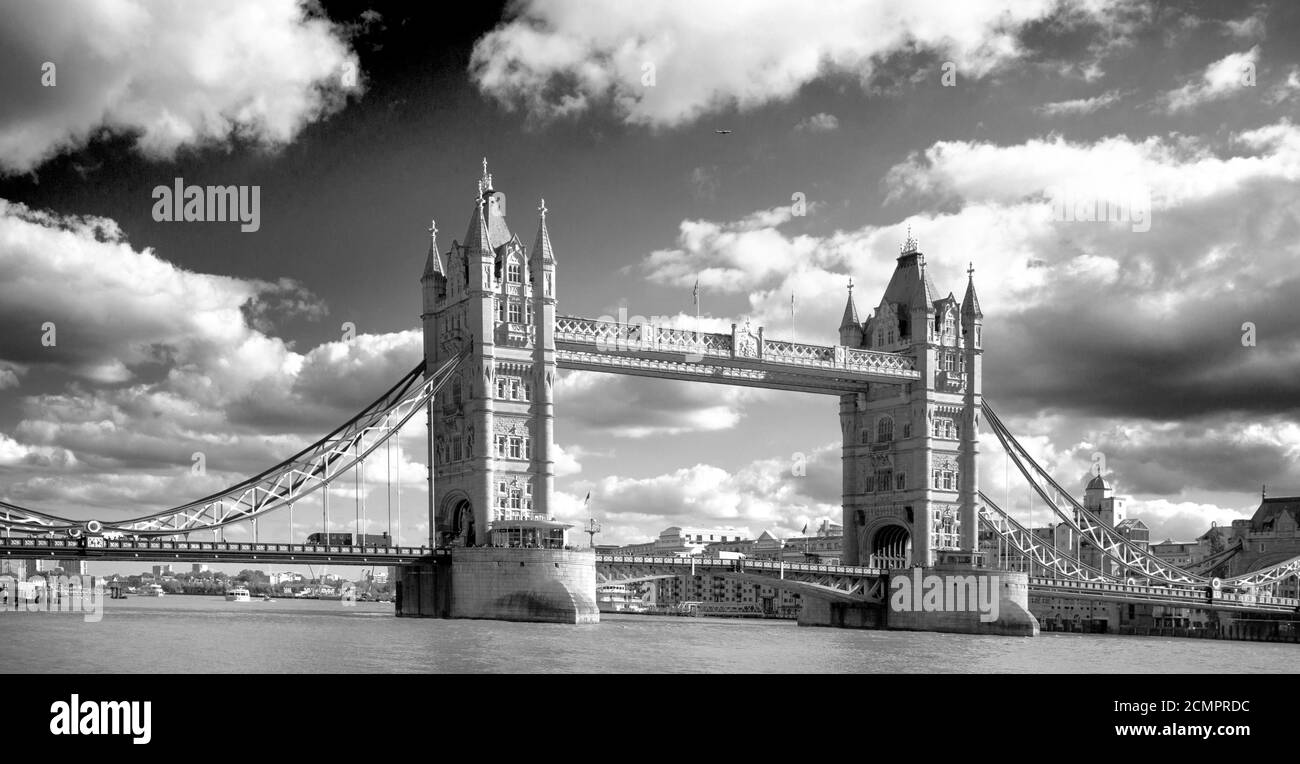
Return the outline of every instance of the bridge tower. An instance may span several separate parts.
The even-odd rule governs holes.
[[[445,267],[433,239],[422,279],[424,350],[428,374],[469,347],[470,353],[454,380],[441,391],[430,406],[431,514],[433,541],[439,546],[563,547],[568,524],[553,519],[553,386],[555,379],[555,260],[542,204],[536,241],[531,254],[506,223],[506,194],[496,190],[485,159],[464,243],[452,241]]]
[[[851,287],[839,333],[843,345],[910,355],[922,379],[902,384],[871,383],[858,393],[841,396],[840,412],[842,431],[844,557],[845,563],[894,568],[941,563],[971,563],[977,548],[977,500],[978,426],[982,387],[982,316],[971,272],[963,302],[959,303],[951,293],[941,298],[927,270],[925,257],[909,233],[879,305],[865,322],[859,321]]]

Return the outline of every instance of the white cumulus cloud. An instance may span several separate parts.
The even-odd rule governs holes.
[[[170,2],[166,0],[120,0],[71,4],[61,2],[8,4],[0,31],[0,87],[6,95],[0,102],[0,173],[26,173],[58,153],[79,148],[104,131],[132,136],[146,156],[170,158],[180,147],[220,143],[236,136],[272,147],[292,140],[305,125],[340,108],[348,93],[359,90],[361,80],[357,59],[337,27],[304,0],[231,0],[215,4]],[[54,87],[41,85],[44,63],[53,64]]]

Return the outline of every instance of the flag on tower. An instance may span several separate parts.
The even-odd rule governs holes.
[[[693,304],[698,305],[699,303],[699,285],[698,278],[694,285],[693,294]]]
[[[584,500],[584,505],[586,505],[589,501],[591,496],[591,492],[588,492]]]
[[[801,535],[806,535],[808,525],[806,522],[801,532]]]

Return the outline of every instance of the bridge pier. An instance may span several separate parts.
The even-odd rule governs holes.
[[[878,604],[836,602],[806,594],[801,596],[801,606],[797,623],[801,626],[824,626],[846,628],[881,629],[885,627],[884,612]]]
[[[458,547],[445,554],[427,558],[402,568],[399,575],[397,615],[407,617],[426,617],[582,624],[597,623],[600,617],[595,598],[595,554],[590,550],[538,549],[487,547]]]
[[[885,609],[885,628],[901,630],[1016,636],[1037,636],[1040,630],[1037,619],[1028,608],[1028,575],[1023,572],[995,570],[967,565],[948,564],[891,571]]]

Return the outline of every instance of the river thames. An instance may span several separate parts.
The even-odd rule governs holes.
[[[396,618],[390,604],[323,601],[228,602],[218,597],[174,596],[106,601],[102,621],[87,623],[79,613],[0,612],[0,673],[141,673],[496,672],[621,673],[674,672],[786,673],[1152,672],[1300,673],[1300,645],[1099,635],[1045,634],[1033,639],[800,627],[790,621],[603,615],[600,624],[585,626]]]

